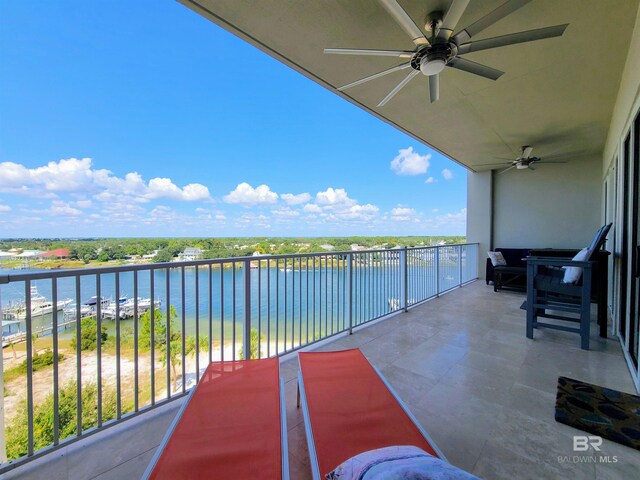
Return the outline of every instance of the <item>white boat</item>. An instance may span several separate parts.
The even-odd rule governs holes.
[[[119,309],[119,313],[120,319],[124,319],[133,317],[137,308],[138,315],[142,314],[151,309],[152,301],[150,298],[144,298],[138,297],[137,299],[131,298],[121,297],[119,301],[120,304]],[[114,318],[116,317],[115,310],[115,302],[113,302],[102,309],[103,317]],[[153,303],[157,309],[161,307],[161,300],[157,300]]]
[[[31,318],[42,316],[53,313],[55,307],[53,302],[39,293],[36,286],[31,286],[30,295],[30,314]],[[25,320],[27,317],[27,307],[26,302],[20,302],[12,306],[10,305],[7,309],[8,316],[16,320]],[[60,311],[72,303],[71,299],[58,300],[56,310]]]
[[[111,299],[106,299],[101,302],[101,314],[102,318],[116,318],[116,310],[118,310],[119,316],[121,319],[126,316],[123,307],[129,299],[125,296],[119,298],[117,302]]]

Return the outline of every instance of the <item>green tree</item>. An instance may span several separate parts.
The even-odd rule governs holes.
[[[27,403],[24,399],[18,407],[16,415],[9,422],[6,432],[6,439],[7,459],[12,460],[28,454],[28,422]],[[38,450],[52,444],[54,439],[54,398],[52,393],[41,403],[35,406],[33,413],[34,437],[34,449]],[[59,435],[61,440],[76,434],[77,422],[76,418],[77,412],[77,386],[74,381],[63,386],[59,391],[58,417],[59,421]],[[97,425],[97,402],[99,391],[94,383],[83,384],[82,395],[82,429],[86,430]],[[116,395],[115,390],[106,388],[102,393],[102,422],[116,418]],[[131,410],[131,405],[125,405],[122,410],[127,411]]]
[[[171,249],[165,248],[164,249],[160,249],[154,257],[154,262],[159,263],[171,262],[172,261],[175,254]]]
[[[96,246],[89,243],[81,243],[73,246],[70,250],[70,258],[73,259],[81,260],[85,263],[89,263],[89,261],[97,259]]]
[[[177,367],[181,365],[183,356],[182,347],[182,334],[179,330],[177,320],[177,313],[174,307],[170,306],[169,335],[169,363],[171,370],[171,380],[174,385],[177,379]],[[164,312],[158,308],[154,309],[154,346],[158,351],[158,359],[165,368],[167,365],[167,323]],[[140,327],[139,340],[141,349],[151,349],[151,312],[147,311],[140,318]],[[196,341],[195,336],[186,336],[185,341],[184,357],[196,353]],[[205,336],[199,338],[199,348],[203,351],[207,351],[209,347],[209,338]]]
[[[97,321],[92,318],[86,318],[81,321],[81,351],[87,351],[97,349]],[[106,326],[102,323],[101,328],[101,345],[107,341],[108,335]],[[75,335],[71,338],[70,345],[73,350],[77,350],[76,337]]]
[[[178,330],[177,317],[177,313],[173,304],[170,308],[169,322],[165,321],[165,312],[158,308],[154,308],[154,320],[153,324],[154,328],[154,347],[159,348],[166,343],[167,323],[169,323],[170,333],[170,341],[180,340],[180,333]],[[141,348],[151,348],[151,309],[140,316],[139,322],[140,324],[139,340]]]

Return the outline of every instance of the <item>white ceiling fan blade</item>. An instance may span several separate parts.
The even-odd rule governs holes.
[[[535,163],[554,164],[561,164],[568,163],[568,161],[566,160],[547,160],[543,159],[538,161]]]
[[[383,106],[397,94],[406,84],[418,74],[421,73],[417,70],[412,70],[385,98],[376,106],[381,107]]]
[[[453,33],[457,24],[462,16],[468,5],[470,0],[454,0],[444,16],[442,24],[438,32],[437,38],[447,41]]]
[[[511,13],[522,7],[532,0],[510,0],[505,3],[494,10],[474,23],[452,37],[457,46],[469,41],[472,37]]]
[[[429,45],[428,41],[422,32],[404,10],[397,2],[396,0],[379,0],[379,2],[405,31],[411,38],[414,44],[419,45]]]
[[[330,54],[355,55],[387,56],[405,58],[411,58],[414,52],[413,51],[397,50],[381,50],[359,49],[326,48],[323,53]]]
[[[492,80],[496,80],[505,73],[504,72],[457,56],[450,60],[447,66],[461,70],[481,76]]]
[[[465,43],[459,46],[458,55],[472,52],[490,49],[538,40],[562,36],[568,25],[568,24],[559,25],[515,33],[502,36]]]
[[[433,103],[439,100],[439,74],[435,74],[437,75],[432,75],[428,77],[429,81],[429,89],[430,103]]]
[[[498,174],[502,174],[514,168],[516,168],[517,164],[516,166],[515,164],[511,166],[498,172]]]
[[[363,78],[345,85],[338,88],[339,92],[344,90],[352,87],[381,77],[390,73],[405,69],[410,67],[410,63],[406,63],[395,67],[390,68],[372,75]]]
[[[533,147],[529,146],[523,146],[522,149],[521,159],[528,159],[532,153]]]
[[[474,165],[474,167],[494,166],[505,165],[511,165],[515,162],[511,160],[510,161],[504,162],[491,163]]]

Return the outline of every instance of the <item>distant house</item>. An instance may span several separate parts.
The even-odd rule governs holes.
[[[153,260],[156,255],[157,255],[159,251],[160,250],[156,249],[150,254],[146,254],[142,255],[142,259],[145,260]]]
[[[39,256],[43,258],[58,259],[65,259],[70,257],[70,250],[65,248],[60,248],[41,253]]]
[[[335,247],[333,245],[329,244],[322,244],[324,245],[320,245],[320,248],[327,251],[334,251],[335,249]]]
[[[366,250],[366,247],[358,245],[359,244],[351,244],[351,250],[354,251],[362,251]]]
[[[192,261],[201,259],[203,255],[203,251],[199,248],[195,247],[187,247],[184,251],[178,254],[178,261]]]
[[[1,251],[0,252],[0,261],[5,260],[9,260],[14,258],[14,254],[9,252]]]
[[[30,258],[35,257],[40,255],[45,252],[39,250],[23,250],[23,252],[19,254],[15,255],[15,258]]]

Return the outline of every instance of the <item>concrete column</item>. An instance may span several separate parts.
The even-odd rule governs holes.
[[[479,278],[483,279],[485,276],[486,252],[493,248],[493,176],[491,171],[478,173],[468,172],[467,177],[467,230],[466,234],[467,242],[472,243],[479,243],[478,260],[478,270]]]

